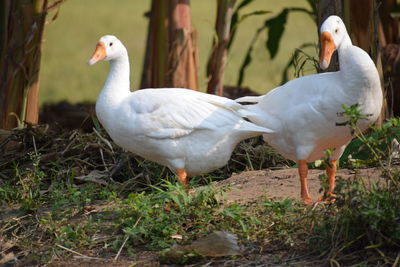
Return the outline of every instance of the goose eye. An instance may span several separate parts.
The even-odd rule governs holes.
[[[338,33],[339,31],[339,29],[335,29],[335,33]]]
[[[109,45],[111,47],[113,45],[112,41]]]

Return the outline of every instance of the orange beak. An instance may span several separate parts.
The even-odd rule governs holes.
[[[325,69],[328,68],[330,63],[331,59],[333,53],[336,49],[332,36],[329,32],[325,31],[321,34],[321,44],[320,59],[319,63],[321,69]]]
[[[87,63],[89,65],[93,65],[98,62],[98,61],[103,59],[106,58],[107,54],[106,53],[105,45],[103,42],[99,42],[97,45],[94,53]]]

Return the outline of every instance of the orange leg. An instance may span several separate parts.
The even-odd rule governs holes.
[[[328,178],[328,192],[326,192],[325,196],[321,198],[320,199],[320,200],[327,201],[334,201],[335,195],[333,192],[335,187],[335,179],[337,167],[337,163],[336,160],[331,160],[329,161],[330,165],[326,166],[326,171]]]
[[[183,168],[178,168],[177,170],[178,182],[182,184],[183,185],[188,185],[188,176],[185,169]]]
[[[303,200],[305,204],[310,204],[314,203],[309,192],[308,187],[307,174],[308,176],[308,168],[306,160],[299,160],[298,163],[298,170],[300,178],[301,188],[301,197]]]

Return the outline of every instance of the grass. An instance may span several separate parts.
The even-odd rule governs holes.
[[[85,101],[95,101],[106,77],[108,68],[107,64],[98,64],[90,69],[85,63],[93,52],[96,42],[102,35],[111,34],[118,36],[128,48],[132,68],[131,83],[131,89],[137,89],[139,85],[145,47],[145,42],[147,31],[147,20],[143,14],[150,9],[150,0],[139,1],[119,0],[117,4],[109,0],[68,0],[62,5],[58,18],[46,26],[44,38],[43,53],[40,77],[41,81],[40,98],[41,103],[65,100],[75,103]],[[297,47],[306,42],[317,42],[317,29],[310,17],[300,13],[294,13],[289,15],[288,21],[277,56],[273,61],[265,48],[266,34],[262,35],[253,52],[253,60],[247,71],[243,86],[247,86],[260,93],[264,93],[279,85],[284,68]],[[284,0],[272,3],[266,1],[258,0],[243,9],[242,15],[257,10],[267,10],[273,12],[264,16],[251,17],[239,25],[237,36],[229,55],[225,77],[225,84],[231,85],[236,84],[239,69],[254,33],[266,18],[275,16],[285,7],[307,7],[306,0]],[[191,4],[192,8],[193,24],[198,32],[199,67],[200,87],[204,92],[207,80],[205,76],[206,63],[209,55],[213,36],[214,19],[216,11],[215,1],[192,0]]]

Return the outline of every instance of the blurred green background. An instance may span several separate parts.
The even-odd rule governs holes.
[[[75,103],[86,101],[95,101],[107,75],[108,64],[104,63],[97,64],[92,67],[87,66],[86,62],[93,52],[98,39],[102,36],[108,34],[116,35],[127,47],[131,64],[131,90],[136,90],[139,85],[145,49],[145,42],[147,34],[148,19],[144,15],[150,8],[150,0],[112,0],[68,0],[61,7],[57,19],[46,26],[44,38],[41,72],[40,104],[65,100]],[[253,60],[247,70],[243,85],[248,87],[260,93],[264,93],[280,84],[282,72],[297,47],[306,42],[317,42],[317,31],[316,26],[311,17],[299,12],[291,12],[288,17],[286,28],[280,44],[278,55],[272,61],[265,47],[267,36],[264,32],[258,41],[252,54]],[[241,11],[240,15],[257,10],[265,10],[273,12],[262,16],[252,16],[239,25],[237,35],[229,54],[227,64],[224,85],[236,85],[239,69],[256,29],[262,25],[266,18],[275,17],[284,7],[309,7],[305,0],[256,0]],[[199,85],[201,90],[205,91],[207,81],[205,75],[206,64],[210,51],[214,34],[214,24],[216,12],[216,0],[191,0],[193,27],[198,31]],[[315,49],[309,49],[309,53],[316,55]],[[289,72],[293,78],[293,69]],[[311,66],[306,71],[312,72]]]

